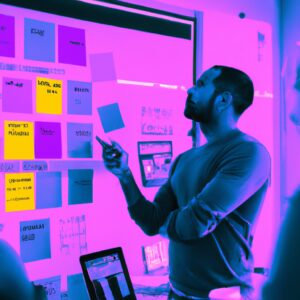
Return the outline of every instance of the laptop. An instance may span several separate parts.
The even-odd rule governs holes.
[[[80,263],[82,268],[85,281],[88,291],[91,300],[136,300],[136,298],[131,280],[129,274],[121,247],[109,249],[80,256]]]

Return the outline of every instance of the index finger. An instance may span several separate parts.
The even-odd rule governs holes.
[[[112,140],[111,141],[112,145],[117,151],[122,152],[124,151],[122,147],[121,148],[120,144]]]

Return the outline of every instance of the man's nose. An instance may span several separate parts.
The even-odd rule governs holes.
[[[187,91],[188,96],[189,95],[193,92],[194,88],[195,87],[190,87]]]

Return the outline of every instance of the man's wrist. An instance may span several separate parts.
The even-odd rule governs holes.
[[[121,183],[126,184],[129,182],[132,176],[132,174],[130,169],[129,167],[125,169],[124,169],[118,177]]]

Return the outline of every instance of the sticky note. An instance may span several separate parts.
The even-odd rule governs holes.
[[[92,169],[78,170],[80,169],[76,169],[72,170],[68,170],[68,202],[71,206],[73,204],[92,203],[93,201],[93,171]]]
[[[5,112],[28,113],[32,113],[32,82],[31,80],[3,77],[2,100],[2,111]]]
[[[77,28],[60,25],[58,25],[58,55],[59,63],[74,64],[72,65],[86,66],[86,53],[85,34],[85,30]]]
[[[20,222],[20,253],[21,257],[24,262],[30,262],[44,259],[51,258],[50,237],[50,222],[49,218],[45,219],[26,221]]]
[[[25,18],[24,23],[24,58],[39,61],[55,62],[55,27],[54,23],[50,23],[31,19]]]
[[[34,173],[5,173],[5,211],[8,212],[22,211],[27,210],[31,210],[35,209],[34,186],[35,186],[34,181]]]
[[[92,158],[92,143],[93,129],[93,125],[91,124],[77,123],[68,123],[67,126],[67,130],[68,152],[68,157],[77,158]]]
[[[37,172],[36,175],[36,208],[39,209],[49,208],[62,207],[62,185],[61,172]]]
[[[9,160],[18,159],[34,159],[34,131],[33,122],[14,121],[10,121],[4,120],[4,159],[11,159]]]
[[[35,122],[35,158],[62,158],[62,152],[61,129],[61,124],[56,122]]]
[[[0,56],[11,57],[15,57],[15,20],[13,16],[9,16],[1,14],[0,15]]]
[[[57,80],[46,78],[36,77],[36,110],[38,113],[53,114],[62,114],[62,80]]]
[[[111,53],[104,53],[90,54],[89,59],[90,57],[91,77],[93,82],[110,81],[116,80],[116,73],[114,60],[113,53],[109,52]]]
[[[46,292],[47,298],[47,300],[61,300],[61,276],[55,276],[53,277],[36,280],[34,282],[35,285],[39,285],[43,286]]]
[[[88,295],[82,272],[78,274],[75,274],[67,276],[68,297],[68,299],[77,300],[89,300],[90,298]]]
[[[115,104],[112,104],[100,107],[97,109],[99,114],[103,129],[105,133],[119,129],[123,128],[125,126],[122,118],[118,103],[113,103]]]
[[[68,114],[85,115],[91,115],[92,113],[92,85],[90,82],[86,82],[74,81],[69,80],[68,83]]]

